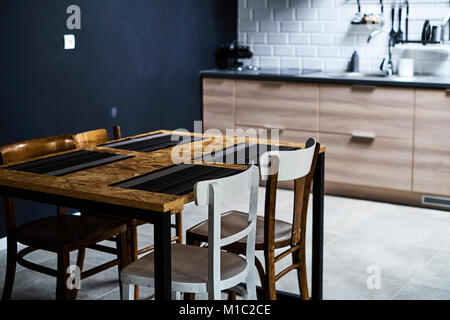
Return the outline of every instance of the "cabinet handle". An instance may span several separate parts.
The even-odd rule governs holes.
[[[363,140],[372,141],[376,139],[376,134],[372,132],[368,132],[356,131],[351,133],[353,139]]]
[[[352,88],[352,90],[367,91],[372,91],[376,89],[376,86],[370,85],[353,85]]]

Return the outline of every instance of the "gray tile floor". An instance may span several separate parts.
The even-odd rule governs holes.
[[[425,209],[337,197],[326,196],[325,201],[324,299],[450,299],[450,212]],[[18,265],[13,295],[13,299],[54,299],[56,279],[23,268]],[[119,299],[117,268],[114,268],[83,281],[78,299]],[[292,201],[292,191],[279,190],[277,212],[279,219],[291,221]],[[206,209],[191,204],[186,207],[184,214],[184,225],[185,229],[206,218]],[[277,283],[277,289],[297,293],[298,289],[295,271],[291,272]],[[55,267],[56,260],[53,254],[40,251],[30,255],[32,261]],[[87,250],[86,266],[93,266],[108,259],[109,255]],[[148,244],[152,242],[153,231],[151,226],[142,226],[139,230],[139,239],[142,244]],[[0,251],[0,289],[2,291],[6,260],[6,251]],[[307,254],[309,260],[311,251],[311,220],[309,215]],[[375,270],[379,280],[377,288],[369,289],[368,285],[375,276],[369,270]],[[142,292],[142,297],[151,297],[153,290],[144,288]],[[263,211],[263,189],[260,189],[260,215]],[[234,205],[235,209],[245,209],[241,201]],[[308,272],[310,276],[310,260],[308,262]],[[279,269],[283,268],[283,262],[280,262]]]

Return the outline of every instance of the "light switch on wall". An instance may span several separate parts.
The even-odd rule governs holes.
[[[72,34],[67,34],[69,35],[64,35],[64,49],[68,50],[69,49],[75,49],[75,36]]]

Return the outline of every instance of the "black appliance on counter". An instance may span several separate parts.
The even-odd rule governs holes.
[[[236,43],[238,42],[234,42],[229,45],[225,45],[218,49],[216,53],[216,63],[218,69],[236,69],[243,66],[243,63],[238,60],[241,59],[247,59],[252,58],[253,54],[250,50],[248,46],[240,46]]]

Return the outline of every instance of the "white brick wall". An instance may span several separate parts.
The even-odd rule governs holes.
[[[358,51],[360,58],[360,70],[366,72],[372,72],[378,70],[380,63],[387,54],[388,35],[384,34],[379,35],[367,45],[366,40],[371,31],[363,26],[352,26],[350,22],[356,11],[356,0],[239,0],[238,38],[241,44],[249,45],[255,57],[245,63],[267,68],[320,68],[326,71],[343,71],[354,50]],[[437,25],[446,15],[450,10],[450,6],[446,0],[409,0],[410,4],[409,29],[409,38],[419,40],[424,19],[430,19],[432,24]],[[432,73],[443,76],[450,76],[450,58],[449,54],[429,52],[405,51],[397,49],[394,52],[394,66],[399,57],[407,55],[415,58],[415,72],[420,73]],[[379,13],[379,7],[376,0],[362,0],[362,11],[366,13]],[[385,22],[384,30],[388,33],[391,27],[390,17],[390,6],[391,0],[385,0]],[[406,31],[403,23],[402,30]],[[403,10],[403,19],[406,11]]]

